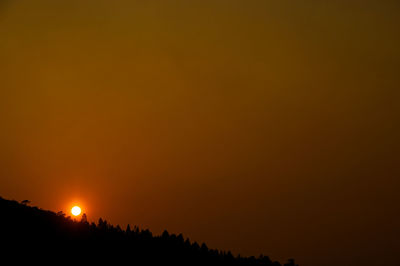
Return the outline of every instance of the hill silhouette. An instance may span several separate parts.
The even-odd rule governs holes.
[[[125,230],[111,224],[100,218],[97,224],[88,222],[85,214],[80,221],[75,221],[61,212],[57,213],[29,206],[29,201],[20,202],[0,198],[0,233],[2,245],[1,251],[3,260],[7,258],[17,263],[24,261],[43,263],[48,263],[56,265],[66,262],[91,265],[107,263],[113,265],[236,265],[281,266],[279,262],[272,262],[268,256],[250,257],[233,256],[230,252],[220,251],[208,248],[204,243],[200,245],[187,239],[181,235],[169,234],[166,230],[159,236],[155,236],[148,230],[141,230],[136,225],[132,228],[128,225]],[[283,266],[296,266],[294,260],[290,260]]]

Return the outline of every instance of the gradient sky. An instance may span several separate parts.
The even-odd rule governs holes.
[[[400,239],[400,2],[396,0],[299,1],[237,0],[146,1],[66,0],[0,0],[0,196],[19,200],[30,199],[34,205],[55,211],[67,210],[74,203],[81,204],[91,221],[101,216],[114,224],[135,224],[159,233],[164,229],[208,244],[210,248],[228,249],[243,255],[264,254],[281,261],[293,257],[303,266],[364,265],[399,265]]]

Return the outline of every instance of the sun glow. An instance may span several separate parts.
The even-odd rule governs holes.
[[[74,206],[71,210],[72,215],[77,216],[81,214],[81,208],[78,206]]]

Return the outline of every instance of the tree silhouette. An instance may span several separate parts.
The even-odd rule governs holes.
[[[293,259],[289,259],[287,263],[284,264],[284,266],[297,266],[299,265],[295,264],[295,260]]]
[[[86,213],[83,213],[82,217],[81,218],[81,223],[87,224],[88,222]]]
[[[97,224],[88,222],[86,214],[82,215],[81,221],[77,221],[61,212],[56,213],[29,206],[25,203],[7,200],[0,198],[0,212],[2,216],[0,220],[0,234],[2,242],[6,244],[6,248],[0,249],[4,262],[4,256],[13,254],[14,251],[20,254],[29,252],[31,256],[12,256],[13,259],[26,257],[29,261],[28,265],[35,264],[57,264],[66,258],[80,256],[87,265],[103,264],[107,262],[111,265],[199,265],[272,266],[280,266],[279,262],[273,262],[266,256],[262,255],[258,258],[252,257],[234,257],[231,253],[208,248],[205,243],[199,244],[184,238],[182,234],[177,235],[169,233],[165,230],[160,236],[155,236],[147,229],[141,229],[135,225],[132,231],[130,225],[127,225],[126,230],[122,230],[119,225],[115,226],[100,218]],[[297,266],[292,258],[283,266]]]

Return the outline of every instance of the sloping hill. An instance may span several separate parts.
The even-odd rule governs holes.
[[[6,200],[0,197],[0,233],[2,245],[1,251],[3,259],[7,257],[15,262],[23,260],[31,262],[58,264],[66,262],[91,265],[99,263],[107,263],[113,265],[250,265],[281,266],[279,262],[272,262],[267,256],[253,257],[234,257],[231,253],[210,249],[204,244],[200,245],[183,238],[183,236],[171,234],[165,231],[161,236],[153,236],[149,230],[141,230],[136,226],[131,230],[130,226],[124,231],[118,226],[113,226],[99,218],[99,224],[89,223],[84,220],[79,222],[75,221],[61,213],[56,213],[44,210],[14,201]],[[294,261],[290,261],[285,266],[294,265]]]

